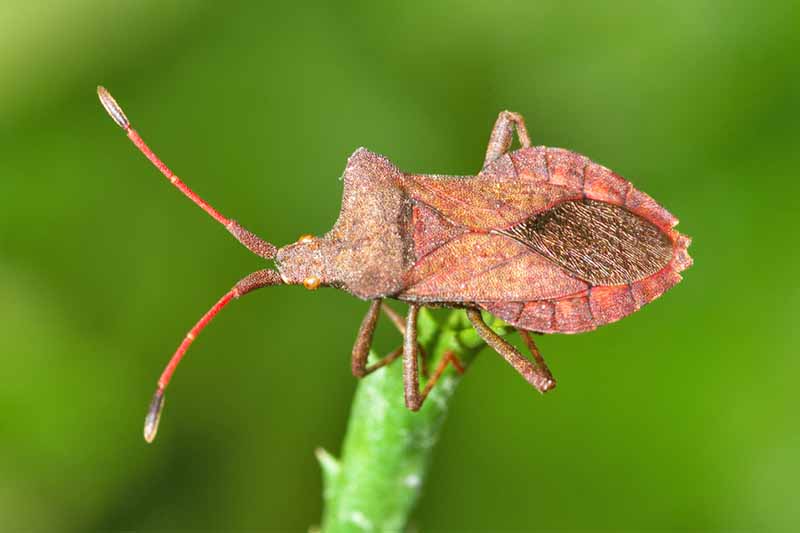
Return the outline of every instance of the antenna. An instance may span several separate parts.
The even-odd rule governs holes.
[[[166,178],[187,197],[223,226],[246,247],[255,254],[267,259],[274,259],[277,251],[275,246],[245,229],[234,220],[226,218],[192,190],[153,152],[136,131],[132,128],[129,120],[119,104],[104,87],[98,85],[97,92],[101,103],[116,124],[124,130],[131,141]],[[166,366],[159,379],[157,389],[150,404],[145,420],[144,431],[144,438],[149,443],[155,439],[164,405],[165,391],[177,367],[196,338],[208,324],[230,301],[258,288],[284,283],[277,271],[266,269],[252,273],[241,280],[210,309],[201,318],[187,334]]]
[[[233,299],[237,299],[245,294],[259,288],[282,284],[282,280],[276,270],[266,269],[251,273],[240,281],[211,307],[191,329],[186,335],[160,376],[158,383],[145,419],[144,430],[144,438],[149,443],[153,442],[156,436],[164,403],[164,394],[176,369],[191,345],[199,334],[218,313]]]
[[[97,92],[101,103],[113,120],[124,130],[131,141],[170,182],[186,196],[218,222],[222,224],[231,234],[253,253],[267,259],[274,259],[277,249],[274,245],[262,239],[244,228],[234,220],[226,218],[198,195],[181,180],[174,173],[149,147],[140,136],[137,131],[133,129],[127,116],[108,90],[101,86],[97,86]]]

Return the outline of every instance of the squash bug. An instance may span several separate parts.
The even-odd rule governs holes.
[[[306,235],[279,249],[218,212],[180,180],[144,142],[108,91],[98,86],[98,96],[106,110],[134,144],[173,185],[227,229],[244,246],[263,259],[274,260],[276,269],[258,270],[239,281],[189,331],[161,375],[145,421],[144,436],[149,443],[155,438],[167,385],[187,349],[212,318],[231,301],[255,289],[282,284],[301,284],[311,291],[323,286],[341,289],[370,302],[352,350],[352,373],[361,378],[402,356],[404,368],[404,391],[406,407],[417,411],[448,363],[463,372],[457,357],[448,353],[420,392],[416,319],[421,306],[464,308],[477,333],[541,393],[552,389],[556,383],[529,333],[581,333],[621,319],[656,298],[681,280],[681,272],[693,263],[687,251],[691,239],[673,229],[679,221],[647,195],[610,170],[566,149],[532,146],[522,117],[515,112],[501,111],[491,133],[482,169],[475,177],[403,173],[386,158],[360,147],[349,157],[343,177],[343,199],[339,217],[332,229],[321,237]],[[403,335],[402,347],[372,365],[366,364],[372,337],[382,309]],[[533,358],[529,359],[484,323],[482,310],[495,315],[519,331]],[[382,301],[387,298],[405,301],[409,307],[405,320]],[[522,148],[510,152],[514,131]]]

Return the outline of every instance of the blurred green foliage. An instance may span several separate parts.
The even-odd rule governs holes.
[[[798,3],[785,1],[275,3],[81,2],[4,2],[0,9],[0,348],[3,378],[0,394],[0,529],[74,530],[113,529],[305,529],[321,516],[320,473],[312,452],[320,444],[337,454],[355,382],[349,371],[349,352],[366,304],[341,293],[284,287],[260,291],[229,307],[200,338],[173,382],[158,442],[148,447],[141,437],[141,421],[160,370],[187,329],[233,282],[262,264],[176,191],[136,152],[98,104],[94,87],[101,82],[113,92],[143,136],[174,170],[220,211],[279,244],[328,229],[337,215],[346,156],[363,144],[409,171],[469,174],[477,171],[496,112],[509,108],[525,115],[534,143],[575,149],[627,177],[681,218],[680,230],[692,236],[695,264],[680,285],[641,312],[589,335],[544,337],[538,342],[560,386],[543,398],[492,352],[481,354],[458,389],[414,523],[423,529],[759,529],[800,527],[796,491],[800,468],[797,398],[798,207],[800,52]],[[385,351],[400,342],[392,328],[382,327],[377,344]]]

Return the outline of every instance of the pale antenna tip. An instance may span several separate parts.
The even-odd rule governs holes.
[[[116,123],[122,128],[126,130],[129,129],[130,125],[129,121],[122,109],[107,89],[102,86],[97,86],[97,93],[100,101],[107,112]]]
[[[164,405],[164,390],[159,387],[156,391],[152,399],[145,419],[144,430],[144,438],[148,443],[152,443],[156,437],[161,415]]]

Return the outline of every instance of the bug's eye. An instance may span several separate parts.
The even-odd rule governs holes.
[[[298,238],[297,242],[301,244],[305,244],[309,243],[313,241],[313,236],[309,234],[303,234]]]
[[[320,279],[315,276],[311,276],[304,279],[303,284],[306,289],[310,290],[314,290],[318,288],[320,284]]]

